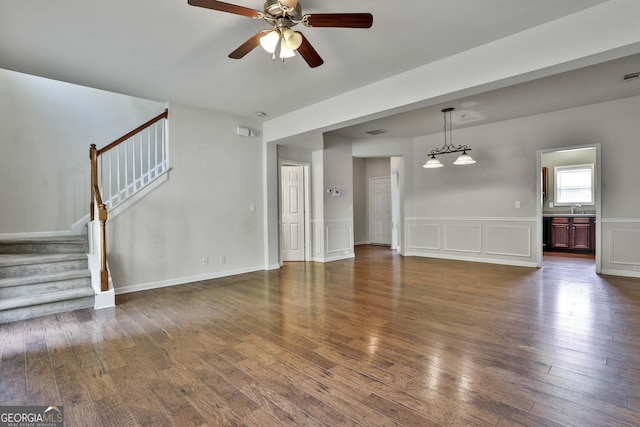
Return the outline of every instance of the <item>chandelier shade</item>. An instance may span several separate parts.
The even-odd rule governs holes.
[[[432,155],[432,157],[427,160],[423,166],[425,168],[439,168],[444,166],[439,160]]]

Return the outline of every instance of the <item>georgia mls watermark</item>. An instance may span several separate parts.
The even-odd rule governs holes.
[[[64,410],[63,406],[0,406],[0,427],[64,427]]]

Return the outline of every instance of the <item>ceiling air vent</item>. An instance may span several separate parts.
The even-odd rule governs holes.
[[[623,76],[623,81],[629,81],[636,80],[640,78],[640,72],[637,72],[633,73],[627,74]]]
[[[374,130],[372,130],[364,132],[366,133],[373,136],[376,135],[383,134],[387,132],[386,130],[378,129]]]

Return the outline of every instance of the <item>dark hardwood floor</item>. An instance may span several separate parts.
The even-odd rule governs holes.
[[[329,263],[287,263],[282,269],[118,296],[116,309],[86,310],[0,325],[0,405],[64,405],[67,426],[313,425],[510,426],[640,426],[640,279],[596,275],[585,258],[548,257],[542,269],[535,269],[398,256],[387,248],[358,246],[355,259]]]

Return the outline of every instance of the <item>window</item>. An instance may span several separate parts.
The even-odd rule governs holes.
[[[594,164],[585,164],[583,165],[559,166],[554,167],[555,181],[555,204],[560,206],[573,204],[590,205],[594,204]]]

